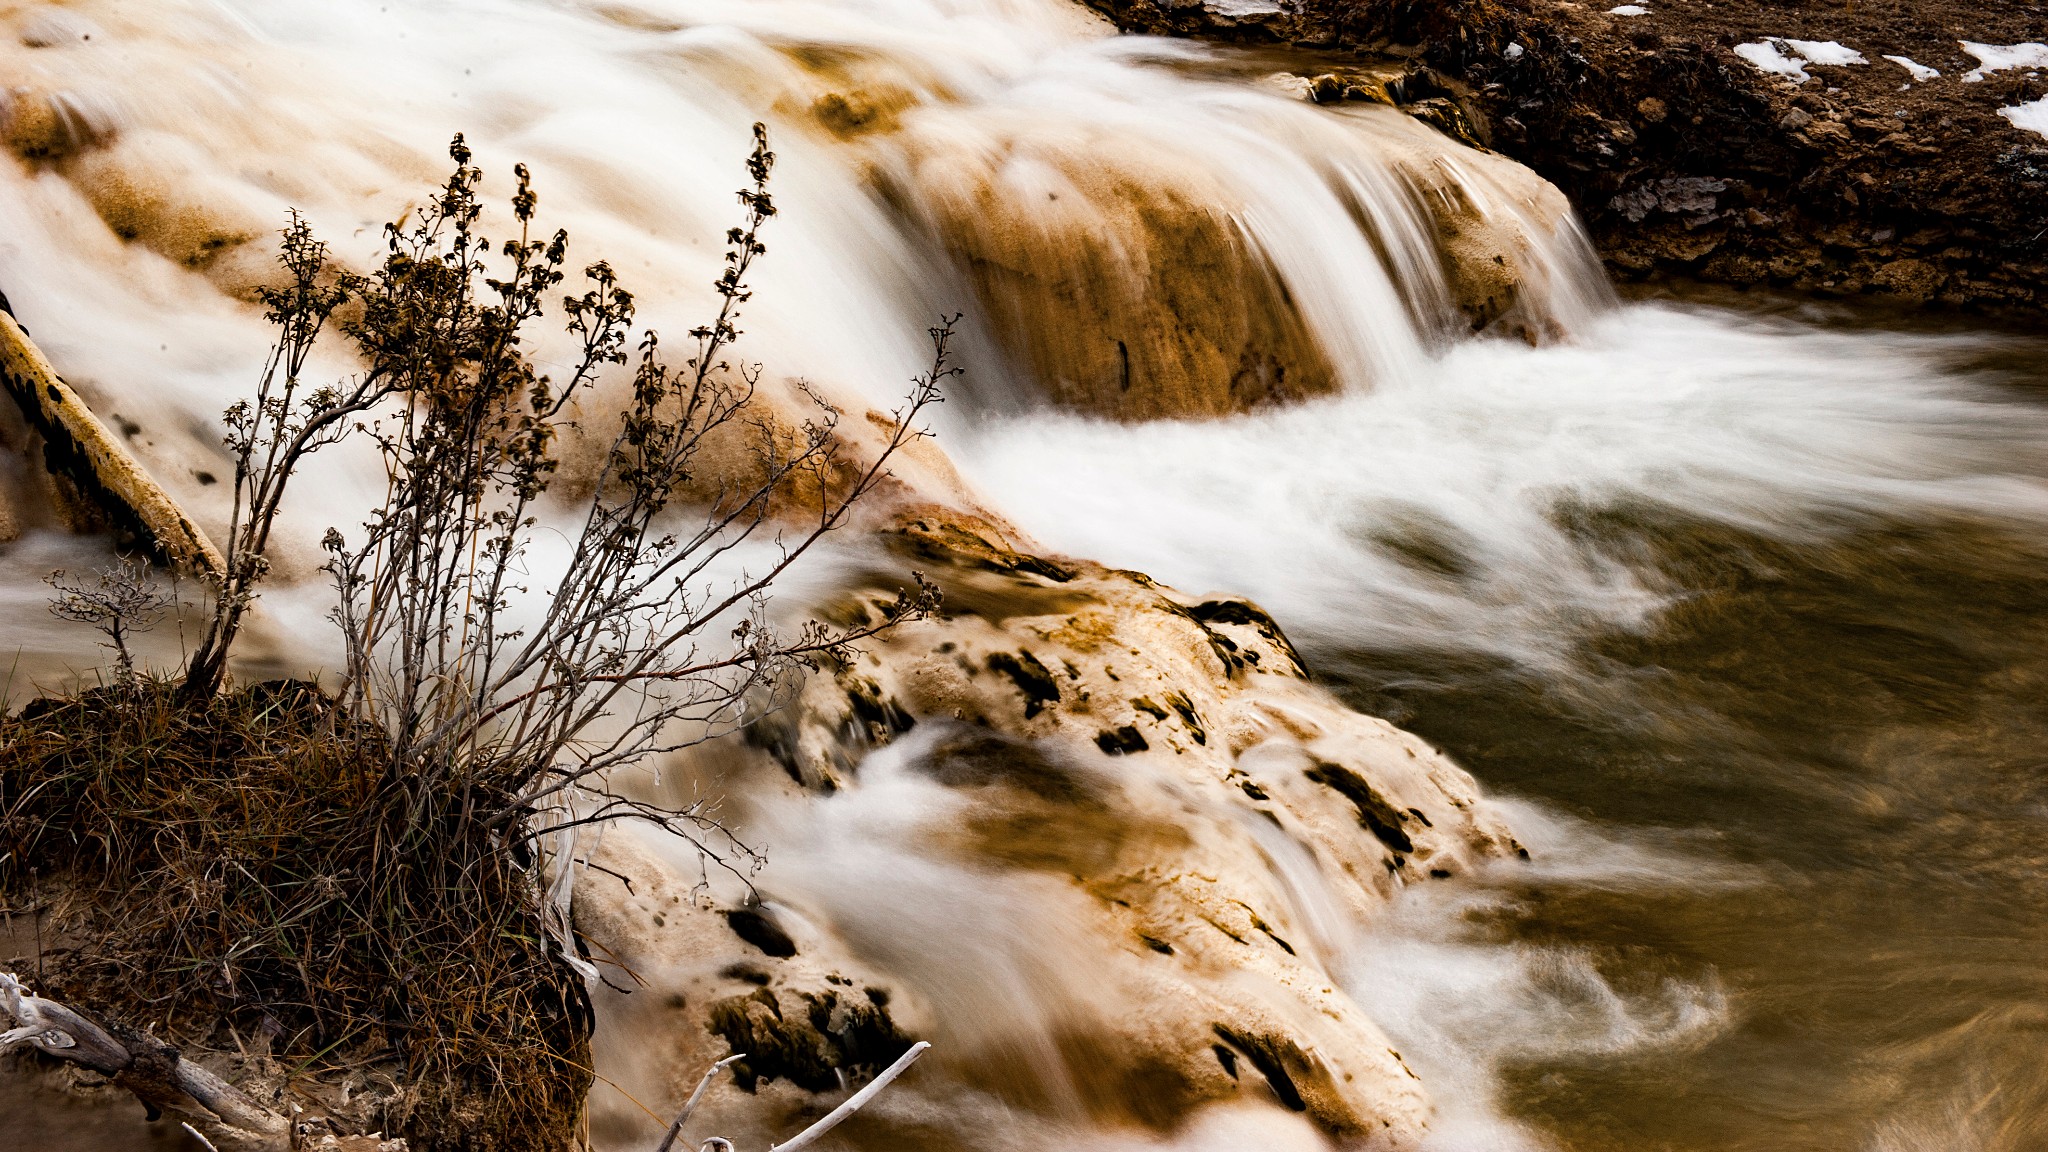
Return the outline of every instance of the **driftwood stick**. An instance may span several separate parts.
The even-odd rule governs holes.
[[[902,1073],[931,1046],[929,1042],[919,1041],[867,1085],[831,1112],[787,1143],[771,1146],[771,1152],[795,1152],[810,1145],[859,1109]]]
[[[18,1025],[0,1034],[0,1052],[24,1043],[53,1057],[75,1063],[114,1080],[151,1105],[191,1115],[223,1142],[238,1148],[283,1147],[289,1132],[288,1122],[203,1067],[182,1058],[173,1047],[131,1033],[122,1038],[64,1004],[28,993],[12,973],[0,973],[0,1009]]]
[[[124,1071],[134,1062],[128,1048],[95,1023],[62,1004],[26,993],[13,973],[0,973],[0,1005],[19,1025],[0,1035],[0,1053],[24,1043],[41,1051],[111,1077]]]
[[[656,1152],[670,1152],[675,1141],[717,1073],[745,1057],[745,1053],[738,1053],[714,1063],[702,1077],[668,1129]]]

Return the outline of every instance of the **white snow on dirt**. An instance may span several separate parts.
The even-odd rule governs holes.
[[[1922,82],[1940,77],[1941,73],[1936,69],[1920,64],[1908,57],[1897,55],[1887,55],[1882,58],[1891,62],[1906,70],[1915,82]]]
[[[1960,41],[1961,48],[1979,62],[1978,67],[1961,78],[1967,83],[1980,82],[1992,73],[2017,68],[2048,68],[2048,44],[2031,42],[2002,46]]]
[[[1277,15],[1283,11],[1277,0],[1209,0],[1204,6],[1217,15],[1232,18],[1241,18]]]
[[[1623,4],[1608,10],[1608,14],[1629,17],[1649,15],[1649,9],[1635,4]]]
[[[2021,130],[2031,132],[2048,139],[2048,96],[2033,101],[2000,109],[1999,114]]]
[[[1760,41],[1738,45],[1732,50],[1735,54],[1764,72],[1789,77],[1801,84],[1812,78],[1804,70],[1804,60],[1796,56],[1788,56],[1781,52],[1776,44],[1769,40]]]
[[[1867,65],[1867,59],[1858,51],[1846,47],[1835,41],[1815,41],[1792,39],[1783,39],[1782,43],[1788,46],[1809,64],[1825,66]]]
[[[1733,50],[1735,54],[1764,72],[1787,77],[1802,85],[1812,78],[1805,70],[1808,65],[1825,66],[1867,65],[1868,60],[1859,52],[1832,41],[1815,41],[1768,37],[1757,41],[1736,46]]]

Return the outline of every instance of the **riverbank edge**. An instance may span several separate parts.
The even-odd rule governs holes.
[[[1440,4],[1310,0],[1289,7],[1178,5],[1150,0],[1083,0],[1126,32],[1300,48],[1322,61],[1334,55],[1401,65],[1425,87],[1450,92],[1474,127],[1470,137],[1527,165],[1568,194],[1612,274],[1625,282],[1667,277],[1955,310],[2000,319],[2031,320],[2048,314],[2048,144],[2014,128],[1996,110],[2048,90],[2048,81],[2015,70],[1991,75],[1979,83],[1895,84],[1905,74],[1887,62],[1827,70],[1821,82],[1800,84],[1763,73],[1736,55],[1738,18],[1660,7],[1651,21],[1560,0],[1453,0]],[[1928,38],[1929,0],[1895,0],[1865,14],[1773,12],[1785,35],[1813,35],[1849,19],[1869,43]],[[2024,37],[2023,17],[1993,3],[1980,14],[1987,29]]]

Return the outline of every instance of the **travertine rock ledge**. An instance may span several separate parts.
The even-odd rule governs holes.
[[[676,843],[612,831],[576,881],[577,924],[603,956],[649,983],[631,996],[603,995],[599,1045],[646,1074],[640,1090],[679,1099],[707,1063],[737,1051],[750,1053],[711,1114],[783,1114],[792,1128],[846,1075],[868,1075],[917,1037],[936,1043],[916,1092],[942,1093],[933,1078],[1006,1086],[1011,1106],[1173,1129],[1203,1104],[1256,1099],[1303,1114],[1330,1135],[1413,1148],[1433,1115],[1426,1087],[1329,968],[1345,941],[1406,885],[1436,883],[1521,848],[1460,769],[1420,739],[1343,706],[1306,679],[1299,656],[1268,614],[1242,598],[1186,596],[1137,574],[1021,552],[995,524],[932,508],[902,515],[891,531],[893,551],[946,588],[946,614],[900,627],[849,664],[813,675],[793,704],[706,759],[747,812],[858,803],[863,788],[925,798],[896,845],[938,866],[967,868],[1011,907],[1020,934],[1038,922],[1058,925],[1044,944],[1076,982],[1054,1020],[969,1011],[917,957],[920,946],[843,915],[816,878],[779,879],[774,855],[759,880],[762,906],[711,898]],[[839,602],[847,618],[893,593],[881,579]],[[1041,1042],[1057,1054],[1052,1072],[1017,1055]]]

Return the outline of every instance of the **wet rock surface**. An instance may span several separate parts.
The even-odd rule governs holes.
[[[915,1115],[965,1085],[993,1086],[1007,1109],[1172,1131],[1207,1104],[1285,1108],[1335,1138],[1414,1148],[1434,1123],[1427,1087],[1328,967],[1354,932],[1409,885],[1435,883],[1521,849],[1465,773],[1420,739],[1345,707],[1314,684],[1278,623],[1241,597],[1184,595],[1135,573],[1031,553],[998,524],[932,506],[902,511],[885,534],[895,557],[916,564],[947,591],[946,610],[867,642],[857,657],[822,669],[747,738],[708,748],[701,762],[744,807],[746,825],[831,841],[818,857],[771,858],[752,903],[738,905],[691,881],[690,851],[679,843],[609,832],[577,882],[577,926],[627,996],[601,995],[599,1045],[639,1046],[644,1091],[680,1098],[710,1061],[744,1052],[736,1079],[711,1097],[710,1114],[800,1122],[922,1038],[936,1045],[904,1114],[866,1119],[877,1148],[912,1139]],[[872,882],[922,884],[928,875],[957,875],[966,892],[926,890],[925,900],[960,899],[1005,923],[1028,959],[943,913],[930,918],[902,894],[805,872],[864,867],[845,825],[789,823],[791,813],[834,809],[888,814],[887,851],[909,853]],[[1275,854],[1323,876],[1332,910],[1307,914]],[[853,582],[832,611],[848,622],[895,593],[882,576]]]
[[[920,223],[962,268],[1003,346],[1061,405],[1124,419],[1218,416],[1335,391],[1335,376],[1274,269],[1242,229],[1236,194],[1194,158],[1097,131],[1078,139],[1064,126],[991,129],[1000,144],[975,147],[937,133],[910,136],[891,201],[914,206]]]
[[[1999,314],[2039,315],[2048,299],[2048,136],[2027,129],[2025,109],[2048,96],[2048,67],[1989,69],[1963,42],[2003,47],[2041,41],[2048,32],[2048,10],[2017,0],[1959,6],[1932,0],[1877,0],[1852,6],[1803,0],[1762,4],[1583,4],[1552,0],[1461,0],[1429,5],[1350,0],[1317,0],[1253,23],[1198,4],[1093,0],[1127,31],[1299,45],[1367,54],[1455,90],[1448,103],[1479,114],[1474,129],[1488,145],[1533,167],[1571,196],[1612,270],[1625,277],[1664,275],[1962,307]]]

